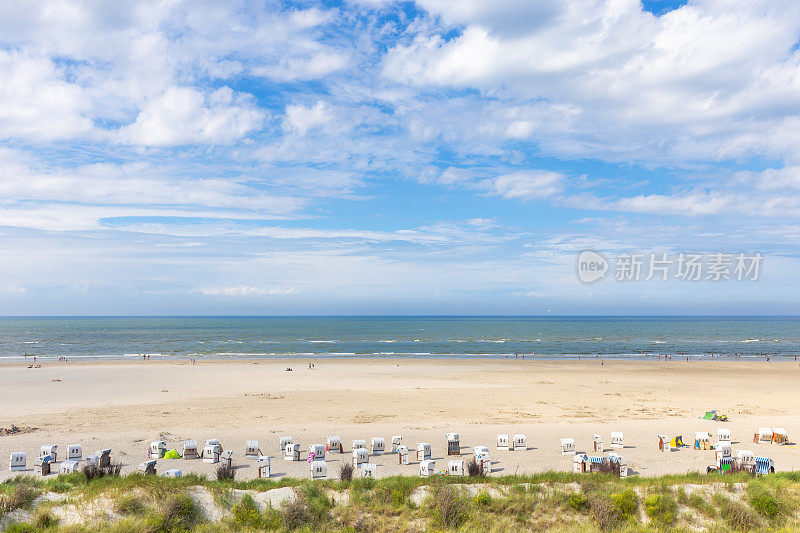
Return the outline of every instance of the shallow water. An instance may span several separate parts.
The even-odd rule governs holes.
[[[744,359],[793,356],[800,352],[800,318],[794,317],[489,317],[116,317],[90,318],[54,317],[50,318],[0,318],[0,358],[16,360],[27,354],[47,357],[94,358],[126,358],[149,354],[153,357],[236,358],[409,357],[500,358],[520,356],[555,359],[599,356],[626,359],[650,359],[664,353],[679,357],[690,355],[706,358],[739,355]]]

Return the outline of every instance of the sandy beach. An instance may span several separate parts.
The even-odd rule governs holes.
[[[794,362],[606,362],[602,367],[598,361],[348,359],[316,361],[312,371],[305,360],[201,361],[192,366],[185,361],[49,362],[34,370],[18,363],[0,365],[0,427],[36,428],[19,434],[0,436],[0,479],[13,478],[6,459],[12,451],[27,451],[29,468],[42,444],[82,444],[84,454],[111,447],[113,460],[124,462],[123,472],[133,471],[144,458],[147,444],[160,438],[181,452],[183,439],[219,438],[224,448],[233,448],[238,480],[257,476],[252,462],[243,458],[245,440],[258,439],[263,453],[272,456],[272,476],[309,477],[307,462],[283,462],[278,446],[279,436],[291,435],[306,456],[309,444],[324,443],[327,435],[340,435],[346,455],[328,454],[329,475],[337,476],[340,462],[350,460],[351,440],[400,435],[412,450],[418,441],[432,443],[434,459],[446,460],[445,432],[460,432],[463,458],[469,458],[473,445],[489,446],[497,475],[571,469],[572,458],[560,455],[559,438],[574,437],[578,451],[590,452],[592,433],[602,433],[608,449],[611,431],[624,431],[626,448],[622,452],[634,473],[645,476],[702,471],[714,462],[714,454],[685,448],[668,454],[657,451],[657,434],[682,435],[690,445],[697,430],[715,433],[718,426],[731,428],[734,451],[745,448],[774,459],[777,471],[800,469],[800,453],[796,445],[753,444],[752,436],[759,426],[785,427],[794,443],[800,430],[800,367]],[[395,456],[385,455],[369,459],[379,465],[378,476],[418,474],[418,465],[399,466]],[[494,450],[497,433],[526,433],[529,450],[508,452]],[[176,467],[186,472],[213,473],[216,467],[196,460],[159,460],[158,470]],[[708,408],[727,414],[731,422],[721,423],[699,419]]]

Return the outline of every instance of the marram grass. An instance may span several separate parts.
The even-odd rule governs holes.
[[[90,479],[80,473],[44,478],[19,477],[0,484],[0,523],[6,532],[42,531],[193,532],[243,531],[514,531],[800,531],[800,475],[793,473],[781,473],[759,478],[743,475],[725,476],[693,474],[621,479],[609,476],[550,472],[530,476],[418,478],[414,477],[316,481],[295,479],[238,481],[209,479],[194,474],[177,479],[138,475],[112,476]],[[273,507],[258,501],[265,491],[289,486],[296,497]]]

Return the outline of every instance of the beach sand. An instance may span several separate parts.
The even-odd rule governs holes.
[[[774,459],[778,471],[800,469],[800,450],[796,447],[752,443],[753,434],[760,426],[785,427],[793,443],[800,435],[800,367],[794,362],[684,361],[667,362],[604,362],[597,361],[348,359],[316,361],[315,371],[303,360],[200,361],[194,366],[185,361],[48,362],[36,370],[20,364],[0,364],[0,428],[14,424],[34,431],[0,437],[0,479],[13,478],[6,459],[12,451],[27,451],[29,469],[42,444],[58,444],[63,455],[67,444],[81,443],[85,454],[112,447],[112,459],[124,463],[123,473],[133,471],[144,457],[149,441],[162,439],[182,453],[182,440],[216,438],[233,451],[238,480],[257,476],[253,461],[243,459],[245,440],[258,439],[263,453],[272,457],[272,476],[309,477],[307,462],[284,462],[278,446],[279,436],[292,435],[306,457],[309,444],[324,444],[327,435],[340,435],[346,455],[328,454],[329,475],[337,478],[340,464],[351,459],[351,440],[384,437],[388,446],[392,435],[400,434],[413,453],[417,442],[430,442],[438,470],[446,468],[446,432],[459,432],[465,460],[470,458],[473,445],[489,446],[496,475],[572,470],[572,458],[560,455],[559,438],[573,437],[578,451],[591,452],[592,434],[601,433],[608,449],[611,431],[624,431],[626,448],[622,452],[634,473],[645,476],[702,471],[715,462],[713,451],[682,450],[664,453],[657,451],[657,434],[681,435],[690,446],[697,430],[715,433],[718,426],[731,428],[734,451],[745,448]],[[378,476],[418,474],[418,465],[399,466],[393,454],[369,459],[378,464]],[[495,450],[497,433],[526,433],[529,450],[508,452]],[[217,467],[198,460],[158,460],[159,472],[171,467],[212,475]],[[729,415],[731,422],[723,423],[699,419],[708,408]]]

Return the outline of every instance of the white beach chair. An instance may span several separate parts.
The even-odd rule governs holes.
[[[381,455],[385,450],[385,442],[384,438],[380,437],[374,437],[371,439],[372,451],[372,455]]]
[[[232,467],[233,450],[229,449],[220,453],[219,459],[223,466],[230,468]]]
[[[402,440],[402,436],[398,435],[394,435],[391,439],[391,452],[396,454],[398,446],[400,446]]]
[[[366,448],[356,448],[352,450],[353,464],[355,468],[362,464],[369,462],[369,456],[368,452]]]
[[[509,439],[509,434],[497,434],[497,450],[503,450],[508,451],[512,445]]]
[[[27,456],[26,452],[11,452],[10,455],[9,469],[12,471],[23,471],[27,469]]]
[[[513,447],[509,449],[518,450],[527,450],[527,439],[525,434],[513,434]]]
[[[397,452],[399,459],[399,464],[404,465],[409,465],[409,451],[407,446],[403,445],[397,445]]]
[[[293,441],[291,436],[284,436],[279,438],[280,448],[281,452],[285,452],[286,446],[290,445],[294,442]]]
[[[247,440],[245,448],[245,459],[256,459],[262,455],[259,445],[259,441],[255,440]]]
[[[267,456],[260,456],[257,460],[258,478],[269,478],[271,474],[271,458]]]
[[[619,463],[620,473],[620,478],[624,478],[628,477],[628,466],[627,459],[623,457],[619,457],[617,461]]]
[[[369,463],[364,463],[359,466],[360,478],[373,478],[377,477],[377,464]]]
[[[40,450],[40,457],[50,456],[54,462],[58,460],[57,458],[58,446],[52,444],[48,444],[42,446]]]
[[[79,444],[72,444],[67,446],[67,455],[66,459],[69,460],[78,461],[82,460],[82,446]]]
[[[429,460],[424,460],[420,462],[420,477],[430,477],[435,475],[435,466],[436,464],[434,460],[427,459]]]
[[[327,479],[327,465],[326,461],[322,460],[315,460],[311,462],[311,475],[312,479]]]
[[[460,435],[457,433],[446,433],[447,447],[447,455],[460,455]]]
[[[170,468],[164,472],[162,476],[168,478],[178,478],[182,477],[182,472],[180,469],[174,468]]]
[[[472,454],[476,457],[480,455],[486,453],[484,454],[489,455],[489,450],[490,449],[485,446],[475,446],[472,450]]]
[[[732,452],[731,445],[728,443],[717,442],[715,446],[715,455],[717,459],[718,464],[721,464],[719,460],[726,458],[732,458]]]
[[[99,457],[100,456],[87,454],[86,459],[86,463],[85,467],[93,466],[98,468],[99,464]]]
[[[573,473],[585,473],[587,470],[588,456],[584,454],[576,454],[573,459]]]
[[[300,461],[300,443],[289,443],[285,445],[284,452],[284,461]]]
[[[749,450],[737,450],[736,462],[737,466],[741,468],[752,468],[755,466],[754,453]]]
[[[39,457],[35,459],[34,464],[34,470],[38,475],[43,476],[50,475],[52,467],[54,463],[52,457],[48,455],[44,455]]]
[[[777,428],[777,427],[773,429],[772,443],[788,445],[789,441],[787,431],[783,428]]]
[[[665,435],[660,434],[656,437],[658,437],[658,445],[659,451],[666,452],[670,450],[669,438]]]
[[[77,472],[79,469],[80,462],[75,460],[64,460],[59,465],[59,474],[67,474]]]
[[[102,449],[95,452],[98,457],[98,466],[102,468],[107,467],[111,465],[111,449]]]
[[[321,460],[325,461],[325,446],[321,444],[313,444],[309,446],[309,456],[313,455],[314,461]]]
[[[604,451],[603,446],[603,438],[601,434],[594,434],[593,437],[593,451],[602,453]]]
[[[431,445],[428,443],[417,443],[417,461],[422,462],[420,461],[431,460]]]
[[[475,459],[479,467],[481,475],[489,475],[492,470],[491,464],[492,466],[491,458],[488,450],[475,453]]]
[[[611,447],[616,449],[620,449],[624,448],[624,437],[623,432],[611,432]]]
[[[628,477],[628,464],[626,458],[614,452],[608,454],[608,461],[609,463],[618,465],[619,469],[619,473],[620,477]]]
[[[162,440],[160,441],[152,441],[148,449],[147,458],[153,458],[158,459],[163,458],[166,452],[167,448],[167,443]]]
[[[448,462],[448,475],[459,476],[465,476],[464,460],[460,459],[450,459]]]
[[[562,455],[575,455],[575,442],[573,438],[561,438],[560,441],[561,451]]]
[[[487,453],[488,455],[489,451],[488,447],[484,446],[475,446],[472,450],[473,455],[477,456],[478,455],[482,453]]]
[[[718,428],[716,432],[717,436],[717,441],[719,442],[731,444],[732,441],[731,436],[731,432],[729,428]]]
[[[202,459],[204,463],[214,464],[219,462],[221,454],[221,448],[219,444],[209,444],[204,447],[202,454]]]
[[[198,452],[198,445],[196,440],[186,439],[188,440],[184,440],[183,447],[183,459],[196,459],[200,458],[200,454]]]
[[[753,439],[758,443],[769,443],[772,441],[772,437],[773,433],[772,428],[768,427],[760,427],[757,434],[757,439]]]
[[[343,449],[341,444],[341,440],[339,436],[332,435],[327,437],[326,443],[328,448],[328,453],[342,453]]]
[[[704,450],[711,450],[710,435],[706,432],[696,432],[695,436],[694,449],[703,451]]]
[[[224,450],[219,440],[217,439],[206,439],[204,445],[204,446],[215,445],[219,447],[220,453]]]
[[[362,439],[357,439],[352,441],[352,448],[353,450],[361,448],[366,449],[367,449],[367,447],[366,440]]]
[[[157,460],[149,460],[141,463],[137,466],[137,471],[146,475],[156,475],[157,472],[156,469]]]

